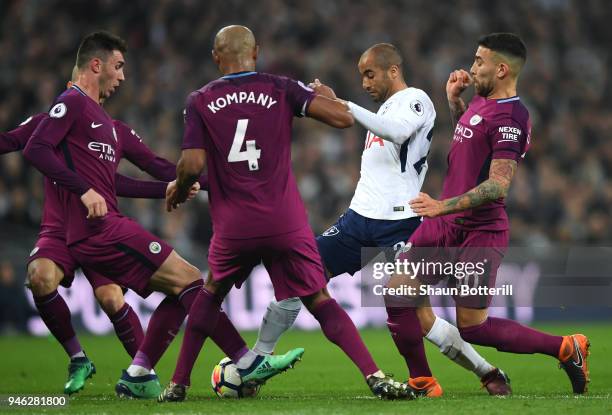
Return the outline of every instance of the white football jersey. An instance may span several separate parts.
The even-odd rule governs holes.
[[[424,91],[416,88],[406,88],[396,93],[381,105],[377,113],[380,117],[404,122],[408,125],[416,126],[415,132],[402,145],[380,138],[380,132],[367,131],[365,147],[362,156],[360,178],[350,208],[359,214],[372,219],[395,220],[417,216],[411,209],[408,202],[417,196],[422,186],[428,167],[426,158],[429,152],[436,114],[432,101]]]

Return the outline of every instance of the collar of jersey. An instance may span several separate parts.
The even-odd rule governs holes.
[[[70,87],[76,90],[81,94],[84,96],[88,96],[87,95],[81,88],[74,84]]]
[[[224,79],[231,79],[236,78],[253,75],[257,73],[258,72],[252,71],[241,71],[243,72],[239,72],[226,75],[221,78]]]
[[[502,103],[506,103],[520,100],[520,97],[518,96],[513,96],[515,97],[504,98],[506,99],[501,99],[497,100],[498,105],[499,104]]]

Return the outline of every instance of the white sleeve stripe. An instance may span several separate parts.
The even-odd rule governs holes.
[[[301,112],[301,116],[304,117],[306,116],[306,107],[308,103],[308,100],[306,100],[303,105],[302,108]]]

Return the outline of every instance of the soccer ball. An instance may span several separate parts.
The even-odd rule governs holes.
[[[253,387],[243,384],[237,368],[230,358],[224,357],[214,368],[211,375],[211,382],[213,390],[218,397],[223,398],[233,398],[235,399],[249,397],[255,397],[259,390],[259,385]]]

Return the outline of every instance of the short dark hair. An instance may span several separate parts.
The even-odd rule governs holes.
[[[367,55],[365,54],[373,53],[374,59],[377,66],[383,69],[387,70],[393,65],[398,66],[401,73],[403,60],[399,51],[395,45],[388,43],[379,43],[372,46],[365,51],[362,56]]]
[[[525,45],[518,35],[511,33],[492,33],[481,37],[478,41],[478,45],[482,46],[498,53],[509,55],[513,57],[521,59],[522,63],[526,61],[527,53]]]
[[[76,66],[79,68],[83,68],[92,58],[99,57],[105,60],[109,54],[116,50],[124,54],[127,52],[127,44],[124,40],[117,36],[105,31],[97,31],[86,36],[82,41],[79,47],[77,54]]]

